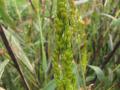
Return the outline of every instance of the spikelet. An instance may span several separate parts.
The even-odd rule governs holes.
[[[69,28],[71,27],[69,23],[69,19],[70,19],[68,15],[69,12],[68,11],[67,6],[66,6],[68,2],[66,1],[68,0],[58,0],[57,3],[57,17],[55,21],[55,29],[56,27],[55,34],[56,34],[55,38],[56,44],[56,48],[54,52],[54,58],[53,62],[54,70],[54,75],[57,82],[57,90],[76,90],[76,80],[74,76],[72,68],[73,56],[71,45],[72,34],[73,34],[71,29]],[[73,13],[73,18],[74,16],[74,10],[69,13]],[[72,24],[75,21],[71,21]],[[60,65],[62,67],[59,67],[59,63]]]

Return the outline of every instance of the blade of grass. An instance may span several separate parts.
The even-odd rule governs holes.
[[[15,56],[12,50],[6,37],[3,29],[1,25],[0,26],[0,35],[5,46],[7,50],[9,55],[13,61],[15,66],[15,67],[19,73],[22,79],[25,86],[26,90],[30,90],[30,89],[26,80],[21,69]]]
[[[6,60],[1,63],[0,64],[0,80],[4,71],[5,66],[8,64],[9,60]]]

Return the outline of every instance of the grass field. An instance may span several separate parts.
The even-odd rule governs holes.
[[[0,90],[120,90],[120,0],[0,0],[0,54]]]

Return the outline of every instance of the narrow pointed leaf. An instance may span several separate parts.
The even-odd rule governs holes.
[[[0,80],[4,71],[5,66],[8,64],[9,60],[6,60],[1,63],[0,64]],[[1,89],[0,88],[0,90],[1,90]]]
[[[94,70],[97,76],[97,77],[100,81],[104,81],[105,76],[103,72],[99,67],[95,66],[89,65],[90,68]]]

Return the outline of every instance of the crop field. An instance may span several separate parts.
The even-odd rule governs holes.
[[[0,0],[0,90],[120,90],[120,0]]]

